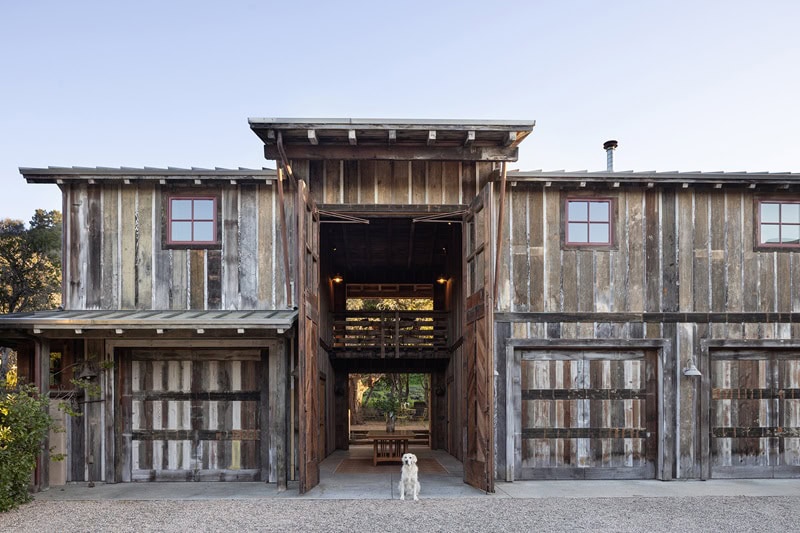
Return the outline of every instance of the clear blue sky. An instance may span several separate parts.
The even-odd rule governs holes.
[[[535,131],[521,146],[518,169],[604,170],[603,140],[618,139],[617,170],[701,170],[800,171],[800,42],[797,38],[800,1],[673,0],[669,1],[363,1],[165,1],[0,0],[0,218],[29,219],[35,208],[60,209],[60,193],[54,185],[27,185],[16,170],[21,166],[135,166],[264,167],[260,140],[248,129],[247,117],[361,117],[537,120]]]

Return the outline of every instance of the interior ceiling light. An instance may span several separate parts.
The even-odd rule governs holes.
[[[440,284],[444,284],[447,283],[448,280],[447,279],[444,275],[440,275],[436,280],[436,282]]]
[[[338,273],[331,278],[334,283],[342,283],[343,279],[342,275]]]

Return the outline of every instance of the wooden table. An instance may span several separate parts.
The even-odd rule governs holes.
[[[379,431],[368,431],[367,438],[373,442],[373,465],[384,462],[400,462],[403,455],[408,452],[408,442],[414,435],[412,431],[404,430],[398,430],[393,432]]]

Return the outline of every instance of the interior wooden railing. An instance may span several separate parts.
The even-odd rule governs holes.
[[[372,352],[383,357],[398,357],[410,351],[426,351],[443,352],[448,350],[448,313],[432,311],[351,311],[342,313],[332,313],[332,350],[337,351]]]

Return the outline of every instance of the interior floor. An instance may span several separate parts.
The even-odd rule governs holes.
[[[320,483],[306,494],[306,497],[321,498],[334,491],[341,499],[357,499],[383,497],[389,499],[399,499],[398,485],[401,467],[400,463],[372,466],[372,445],[354,445],[348,450],[337,450],[320,463]],[[451,497],[465,497],[483,495],[483,492],[464,483],[463,464],[454,457],[442,450],[432,450],[428,447],[411,445],[408,451],[417,455],[419,462],[420,499]]]

